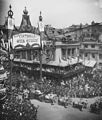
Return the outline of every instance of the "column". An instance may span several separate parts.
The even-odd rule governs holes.
[[[20,51],[20,59],[22,59],[22,51]]]
[[[55,61],[59,61],[59,58],[62,58],[61,49],[62,48],[56,48],[55,53]]]
[[[33,50],[31,50],[31,59],[33,62]]]
[[[27,54],[27,50],[26,53],[26,61],[28,59]]]
[[[70,55],[72,58],[72,49],[70,49]]]
[[[78,57],[79,55],[78,49],[77,47],[75,51],[77,51],[75,53],[75,57]]]
[[[65,59],[67,59],[67,47],[65,50]]]
[[[99,53],[98,52],[96,56],[97,64],[98,69],[99,67],[99,61],[100,61],[99,57]]]
[[[68,57],[68,47],[66,50],[66,60]]]

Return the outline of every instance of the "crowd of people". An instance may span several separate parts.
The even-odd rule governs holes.
[[[83,72],[83,73],[73,77],[66,80],[64,80],[64,79],[60,81],[53,80],[50,78],[44,77],[43,76],[42,81],[38,80],[33,77],[29,77],[25,75],[27,74],[21,74],[13,73],[12,76],[10,76],[11,74],[8,75],[8,81],[7,79],[6,84],[7,90],[9,90],[10,84],[10,79],[9,77],[12,77],[12,93],[14,93],[11,101],[11,97],[6,101],[3,107],[4,111],[4,115],[5,113],[7,115],[9,111],[9,115],[8,117],[16,116],[16,114],[19,118],[25,115],[25,120],[28,116],[32,120],[32,116],[34,119],[34,114],[36,117],[36,113],[35,115],[37,109],[30,103],[30,99],[32,90],[33,87],[33,90],[39,90],[42,94],[46,95],[51,93],[52,94],[57,94],[55,95],[59,98],[67,97],[68,98],[87,98],[99,96],[102,96],[102,77],[101,72],[100,72],[96,70],[92,71],[94,70],[89,71],[87,70]],[[21,91],[22,94],[23,92],[23,99],[21,100],[17,98],[17,94]],[[29,97],[28,95],[26,100],[25,93],[27,93],[28,91]],[[17,119],[17,117],[14,118]],[[24,117],[22,118],[23,119]]]
[[[37,108],[29,101],[31,100],[26,99],[22,99],[22,97],[17,95],[18,94],[13,94],[12,96],[5,100],[5,102],[2,106],[2,110],[0,112],[0,117],[4,120],[36,120],[37,118]]]
[[[63,96],[61,97],[66,96],[73,97],[88,98],[98,96],[102,96],[102,76],[96,72],[92,73],[94,74],[90,74],[86,72],[84,73],[83,73],[75,77],[74,77],[71,79],[65,81],[65,80],[60,81],[60,84],[55,84],[55,82],[51,82],[53,81],[51,79],[47,79],[46,77],[43,78],[42,83],[38,84],[40,83],[36,83],[35,88],[36,89],[40,90],[43,93],[50,93],[57,94],[57,96]]]
[[[6,80],[5,81],[4,85],[6,88],[5,96],[2,99],[1,95],[3,94],[3,91],[0,91],[0,119],[7,120],[37,120],[37,111],[38,107],[34,106],[34,103],[33,105],[28,97],[28,92],[29,92],[24,85],[21,84],[23,84],[23,80],[21,76],[17,75],[14,75],[12,74],[12,77],[11,74],[8,74],[8,79]],[[10,87],[10,78],[11,76],[12,78],[12,90]]]
[[[18,87],[22,83],[24,88],[26,88],[30,89],[30,85],[34,84],[32,83],[37,83],[34,86],[34,88],[41,91],[41,92],[46,94],[47,93],[52,93],[57,95],[58,96],[77,97],[84,98],[88,98],[98,96],[102,96],[102,76],[100,72],[96,71],[96,70],[92,72],[92,70],[89,74],[89,71],[86,70],[85,72],[72,78],[67,79],[69,80],[65,80],[59,81],[57,79],[57,82],[56,81],[46,77],[43,77],[41,82],[39,85],[39,80],[35,80],[34,76],[33,78],[29,78],[25,75],[20,75],[22,76],[16,74],[14,75],[15,77],[16,78],[12,77],[12,85]],[[8,80],[7,82],[9,82]],[[58,82],[58,85],[57,83]]]

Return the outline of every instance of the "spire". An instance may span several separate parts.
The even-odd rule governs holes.
[[[39,21],[43,21],[41,20],[43,19],[41,15],[43,13],[40,11]]]
[[[27,15],[28,13],[27,8],[26,10],[26,6],[25,9],[23,11],[24,15]]]
[[[9,6],[10,10],[8,12],[8,17],[12,18],[13,14],[13,11],[11,10],[12,6],[10,4]]]

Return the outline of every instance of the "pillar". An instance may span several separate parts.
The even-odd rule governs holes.
[[[76,48],[75,53],[75,57],[79,56],[78,48]]]
[[[31,61],[33,61],[33,51],[31,49]]]
[[[72,58],[72,49],[70,49],[70,55]]]
[[[26,53],[26,61],[28,59],[27,54],[27,50]]]
[[[55,61],[59,61],[59,58],[62,58],[61,48],[56,48],[55,53]]]

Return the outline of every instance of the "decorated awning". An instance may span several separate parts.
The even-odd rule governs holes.
[[[94,60],[85,60],[82,62],[84,66],[89,67],[94,67],[96,65],[96,61]]]
[[[68,61],[65,61],[60,58],[59,59],[55,61],[51,61],[47,64],[50,65],[62,67],[64,67],[68,66]]]
[[[49,65],[60,66],[60,67],[64,67],[75,64],[82,62],[82,60],[77,58],[78,57],[74,58],[70,57],[72,58],[68,58],[67,60],[64,60],[60,58],[58,60],[54,61],[52,61],[48,62]]]

